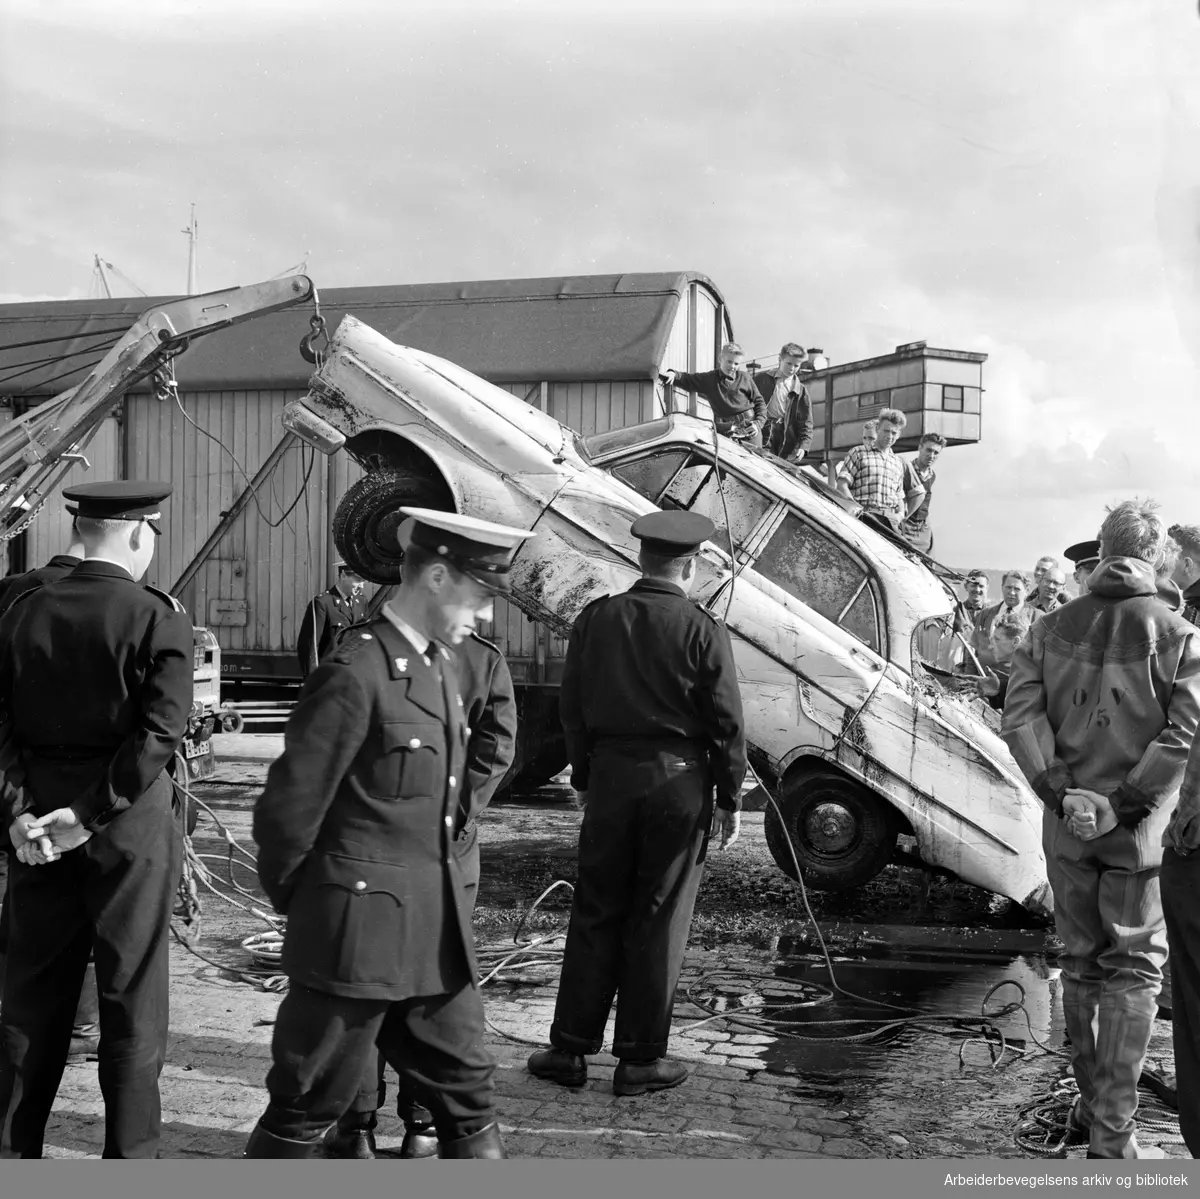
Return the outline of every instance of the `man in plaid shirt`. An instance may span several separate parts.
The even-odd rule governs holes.
[[[874,450],[861,445],[853,448],[839,466],[839,490],[869,512],[882,516],[898,529],[901,520],[912,515],[920,506],[925,496],[925,489],[913,472],[905,470],[905,463],[890,449],[906,425],[906,415],[899,410],[888,408],[879,413]]]

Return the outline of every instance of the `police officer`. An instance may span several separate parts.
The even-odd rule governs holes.
[[[0,617],[4,614],[22,594],[65,577],[83,560],[85,548],[78,530],[78,519],[73,517],[69,544],[65,553],[52,556],[45,566],[0,581]]]
[[[627,592],[595,601],[583,609],[571,632],[561,690],[561,710],[575,789],[584,794],[585,812],[580,834],[578,872],[549,1048],[531,1055],[529,1072],[565,1086],[582,1086],[588,1077],[584,1055],[599,1053],[614,994],[617,1008],[613,1053],[620,1059],[612,1081],[616,1095],[634,1095],[676,1086],[688,1076],[685,1066],[665,1058],[675,991],[707,849],[715,787],[722,848],[736,840],[740,819],[740,791],[746,768],[743,714],[730,640],[722,623],[687,599],[696,577],[695,554],[715,530],[711,521],[698,514],[670,510],[640,517],[630,530],[641,542],[641,579]]]
[[[351,633],[308,679],[286,727],[284,754],[272,765],[253,818],[260,880],[277,910],[288,916],[281,963],[291,982],[275,1024],[267,1086],[271,1100],[247,1144],[247,1157],[308,1158],[320,1155],[324,1131],[351,1106],[378,1049],[431,1110],[442,1158],[503,1158],[492,1102],[493,1061],[484,1048],[485,1028],[471,925],[471,891],[453,837],[464,824],[460,803],[469,738],[450,646],[461,644],[491,611],[494,592],[506,591],[514,551],[532,533],[427,509],[405,508],[400,544],[405,554],[404,578],[378,618]]]
[[[477,818],[490,801],[513,761],[516,747],[517,711],[510,671],[499,648],[473,632],[452,652],[468,729],[467,762],[456,821],[453,848],[458,857],[472,912],[477,895],[480,872]],[[376,1113],[386,1099],[383,1055],[377,1052],[377,1066],[372,1063],[357,1100],[326,1137],[326,1155],[338,1158],[373,1158]],[[437,1152],[437,1139],[432,1113],[401,1075],[397,1108],[406,1128],[400,1158],[433,1157]]]
[[[1074,544],[1064,551],[1064,557],[1074,563],[1074,579],[1081,595],[1088,594],[1087,579],[1099,563],[1100,551],[1100,543],[1097,539]]]
[[[341,560],[336,565],[338,580],[336,584],[313,599],[306,610],[298,636],[297,651],[303,676],[307,677],[333,648],[340,634],[349,627],[363,622],[367,617],[367,603],[364,597],[365,581]]]
[[[168,1032],[168,932],[182,862],[182,831],[168,768],[184,733],[192,699],[192,623],[172,596],[139,584],[155,553],[161,504],[172,489],[163,483],[113,481],[64,489],[85,546],[85,560],[65,578],[26,594],[0,622],[0,708],[9,714],[23,757],[28,810],[4,815],[5,828],[17,853],[9,889],[10,944],[0,1023],[0,1157],[41,1157],[44,1131],[63,1072],[81,980],[93,945],[100,994],[99,1081],[105,1101],[105,1158],[155,1158],[162,1114],[158,1087]]]
[[[24,594],[66,576],[84,559],[85,549],[77,528],[77,518],[73,518],[69,543],[65,553],[52,556],[45,566],[0,581],[0,617]],[[98,1034],[98,1002],[94,965],[90,960],[83,982],[72,1035],[69,1060],[78,1061],[94,1056]],[[8,925],[7,908],[3,901],[7,886],[8,860],[10,849],[7,836],[0,847],[0,995],[2,995],[8,940]]]

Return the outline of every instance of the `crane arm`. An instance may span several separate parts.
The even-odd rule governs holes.
[[[179,299],[144,312],[80,384],[10,423],[0,435],[0,527],[4,540],[14,535],[32,519],[37,509],[79,457],[80,452],[129,388],[187,347],[192,339],[315,298],[315,288],[307,275],[296,276]]]

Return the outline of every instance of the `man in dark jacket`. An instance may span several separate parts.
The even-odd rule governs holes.
[[[345,563],[339,561],[336,565],[338,580],[336,584],[313,599],[306,610],[297,638],[297,651],[303,676],[307,677],[333,648],[339,636],[344,630],[365,620],[367,615],[367,603],[364,597],[365,581]]]
[[[766,402],[750,374],[744,369],[745,355],[737,343],[728,343],[720,350],[717,369],[700,373],[692,373],[669,370],[663,373],[667,384],[683,390],[695,392],[707,401],[711,408],[715,427],[718,433],[735,438],[755,447],[762,447],[762,432],[766,419]]]
[[[1045,809],[1043,841],[1058,933],[1063,943],[1063,1004],[1079,1095],[1068,1130],[1088,1142],[1091,1158],[1136,1158],[1137,1089],[1155,1017],[1167,947],[1159,878],[1164,836],[1177,801],[1190,747],[1200,722],[1200,633],[1161,600],[1155,572],[1166,534],[1151,502],[1128,501],[1111,508],[1100,531],[1101,560],[1090,579],[1090,593],[1038,618],[1013,658],[1001,734]]]
[[[800,344],[789,342],[781,348],[778,366],[774,371],[763,371],[754,375],[754,381],[766,405],[766,422],[763,432],[763,445],[767,450],[788,461],[798,464],[803,461],[813,438],[812,408],[809,393],[799,376],[800,369],[808,356]]]
[[[452,650],[469,735],[466,770],[456,821],[453,849],[458,856],[472,911],[477,897],[480,869],[477,821],[513,762],[516,747],[517,709],[510,672],[499,647],[473,633]],[[378,1112],[386,1098],[384,1054],[378,1052],[356,1101],[325,1138],[326,1152],[330,1157],[370,1159],[375,1153],[374,1133]],[[400,1152],[402,1159],[436,1156],[437,1138],[432,1113],[402,1075],[398,1095],[398,1112],[406,1128]]]
[[[0,581],[0,617],[4,614],[22,594],[63,578],[78,566],[83,559],[85,552],[84,544],[78,532],[76,517],[72,522],[70,540],[65,553],[53,555],[44,566]]]
[[[578,871],[549,1049],[531,1055],[529,1072],[564,1086],[583,1086],[587,1076],[585,1055],[598,1053],[615,995],[617,1010],[613,1052],[620,1060],[613,1077],[614,1094],[635,1095],[677,1086],[687,1078],[687,1068],[665,1058],[675,994],[713,819],[713,787],[723,848],[737,840],[740,820],[740,791],[746,768],[743,713],[730,637],[717,618],[687,599],[696,577],[695,557],[701,544],[713,535],[713,522],[695,512],[663,511],[640,517],[630,530],[641,542],[642,578],[627,592],[593,601],[579,614],[570,636],[559,701],[575,789],[584,795],[585,813],[580,835]]]
[[[78,529],[78,518],[73,518],[69,543],[65,553],[53,555],[44,566],[4,580],[0,587],[0,618],[22,596],[63,578],[82,562],[86,551]],[[94,963],[89,961],[82,986],[73,1029],[69,1061],[79,1061],[95,1054],[98,1038],[98,1002]],[[0,849],[0,998],[2,996],[8,941],[8,913],[4,900],[7,890],[8,859],[11,848],[6,837]]]
[[[531,533],[432,510],[403,508],[404,578],[378,618],[348,636],[307,680],[287,725],[283,755],[273,763],[253,817],[260,881],[276,909],[288,917],[281,964],[291,983],[277,1014],[267,1083],[271,1101],[248,1141],[246,1157],[309,1158],[320,1156],[324,1131],[351,1107],[377,1049],[431,1108],[442,1158],[498,1158],[504,1155],[492,1103],[493,1060],[484,1048],[485,1028],[471,925],[471,894],[455,842],[466,834],[460,803],[468,736],[452,652],[491,611],[494,592],[507,590],[513,552]]]
[[[75,503],[88,557],[65,578],[23,596],[0,622],[0,708],[11,716],[25,771],[26,811],[8,813],[3,822],[17,854],[10,883],[10,942],[0,1026],[0,1156],[38,1158],[65,1061],[82,978],[93,945],[99,989],[99,1081],[105,1103],[105,1158],[155,1158],[162,1124],[158,1080],[165,1057],[169,1010],[168,933],[182,864],[183,829],[168,770],[186,728],[193,690],[193,633],[190,618],[170,595],[137,583],[151,562],[159,535],[158,514],[170,486],[129,481],[64,488],[63,497]]]

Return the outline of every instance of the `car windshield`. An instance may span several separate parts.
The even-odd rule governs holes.
[[[971,647],[969,634],[965,632],[962,619],[951,612],[926,618],[917,625],[913,635],[912,658],[914,664],[919,664],[935,677],[966,676],[979,676],[979,665]]]
[[[667,433],[670,428],[670,419],[665,417],[652,421],[599,433],[582,439],[588,460],[594,460],[615,451],[629,448],[653,441]]]

